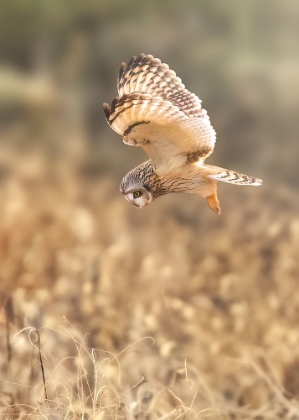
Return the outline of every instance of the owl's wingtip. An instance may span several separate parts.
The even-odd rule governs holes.
[[[108,122],[109,117],[111,112],[110,107],[108,103],[103,103],[103,108],[105,116]]]

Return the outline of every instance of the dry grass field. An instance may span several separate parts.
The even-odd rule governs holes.
[[[3,173],[1,184],[0,226],[1,290],[2,303],[0,368],[1,376],[0,404],[3,419],[31,418],[140,419],[299,419],[299,331],[298,326],[299,298],[297,294],[299,238],[298,195],[295,191],[267,186],[260,188],[242,188],[223,185],[219,190],[224,214],[219,218],[209,210],[204,201],[192,196],[174,195],[162,198],[147,208],[139,210],[128,204],[118,192],[118,179],[89,175],[77,165],[70,164],[54,171],[35,155],[29,166],[18,161]]]

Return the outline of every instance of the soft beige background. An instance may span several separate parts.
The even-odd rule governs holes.
[[[294,419],[298,418],[299,320],[298,269],[299,235],[298,196],[299,74],[298,33],[299,3],[295,1],[257,0],[109,1],[4,0],[0,4],[0,286],[2,308],[0,318],[0,403],[6,419],[24,415],[69,418],[137,418]],[[200,97],[218,134],[216,149],[207,162],[264,178],[263,187],[253,189],[219,184],[219,196],[223,212],[221,218],[214,215],[203,200],[195,196],[179,194],[161,198],[142,211],[130,206],[117,191],[122,175],[147,158],[142,150],[125,146],[120,137],[107,126],[101,105],[116,97],[116,78],[120,63],[141,52],[150,53],[169,64],[189,89]],[[39,328],[48,402],[45,398],[36,334],[26,327]]]

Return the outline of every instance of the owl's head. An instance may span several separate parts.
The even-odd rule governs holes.
[[[157,191],[157,176],[153,170],[153,166],[150,160],[143,163],[128,173],[123,179],[120,186],[120,192],[125,195],[126,200],[139,208],[145,207],[149,204],[158,196]]]

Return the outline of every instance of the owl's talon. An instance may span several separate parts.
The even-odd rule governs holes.
[[[219,202],[216,194],[207,197],[207,201],[209,206],[211,209],[212,210],[219,215],[221,215],[221,211],[220,204]]]

